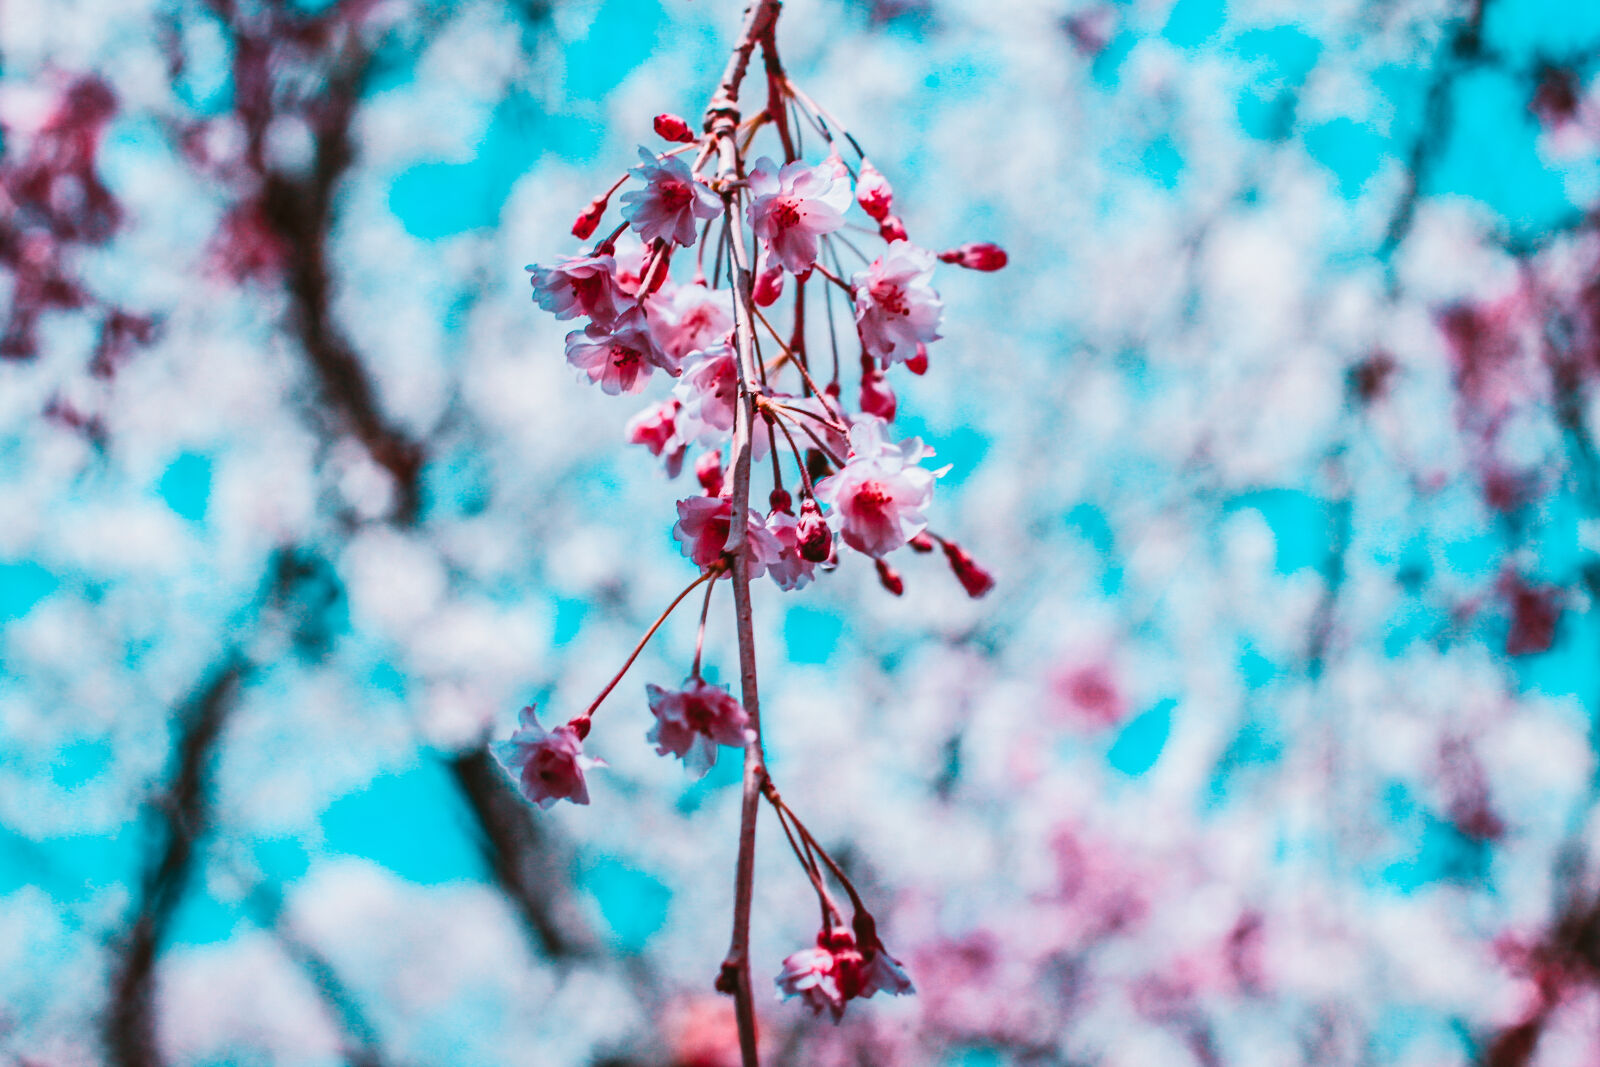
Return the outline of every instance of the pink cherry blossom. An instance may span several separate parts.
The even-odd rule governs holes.
[[[650,708],[657,720],[647,737],[661,755],[671,754],[682,758],[686,770],[694,778],[703,777],[716,762],[719,745],[742,747],[748,716],[739,701],[732,697],[726,686],[712,685],[697,677],[687,681],[681,690],[667,691],[653,685],[646,686]]]
[[[943,306],[938,295],[929,285],[935,263],[932,254],[905,241],[896,241],[865,271],[859,272],[852,277],[858,330],[867,354],[889,362],[904,362],[916,356],[918,344],[938,340]]]
[[[700,284],[674,286],[669,283],[649,299],[647,307],[654,337],[659,347],[670,356],[681,360],[694,351],[711,348],[725,341],[733,328],[732,293],[728,290],[711,290]]]
[[[865,415],[851,427],[849,459],[844,468],[816,485],[816,499],[831,507],[830,520],[849,546],[877,558],[903,545],[927,526],[923,511],[931,502],[934,479],[944,473],[916,465],[933,452],[916,437],[893,445],[884,440],[884,422]]]
[[[844,1010],[844,999],[839,990],[836,977],[837,965],[834,955],[829,949],[820,945],[794,953],[784,959],[781,971],[775,981],[784,997],[800,996],[814,1014],[820,1014],[825,1010],[830,1012],[835,1022],[842,1018]]]
[[[680,542],[685,555],[702,568],[711,566],[721,558],[726,546],[731,526],[731,499],[727,497],[710,497],[700,496],[678,501],[679,522],[673,528],[673,537]],[[755,509],[747,511],[747,529],[746,554],[751,579],[762,576],[770,563],[778,561],[782,550],[776,538],[766,529]]]
[[[836,1023],[842,1018],[847,1000],[867,998],[880,991],[893,995],[914,993],[914,987],[899,961],[890,956],[875,935],[859,946],[855,935],[849,929],[836,928],[819,932],[816,947],[796,952],[785,959],[776,983],[785,996],[800,996],[816,1015],[827,1009]]]
[[[687,416],[725,434],[733,429],[738,401],[739,372],[737,354],[731,346],[723,344],[691,356],[675,392],[682,401]]]
[[[794,591],[802,588],[813,579],[816,562],[802,554],[798,519],[790,512],[776,509],[768,516],[766,527],[779,544],[781,553],[777,559],[768,565],[768,573],[779,587],[786,591]]]
[[[668,477],[676,477],[681,471],[686,453],[687,443],[680,431],[679,418],[682,406],[676,398],[670,398],[664,402],[641,411],[628,422],[626,429],[628,443],[642,444],[655,456],[662,458]]]
[[[583,371],[609,395],[637,392],[644,388],[654,368],[661,368],[674,375],[679,373],[678,363],[658,348],[651,337],[643,313],[636,307],[628,310],[609,325],[592,324],[586,329],[569,333],[566,340],[567,362]]]
[[[784,165],[780,171],[770,159],[762,158],[751,169],[748,181],[752,199],[748,209],[748,218],[756,235],[784,267],[797,275],[807,272],[816,261],[818,249],[817,238],[841,228],[851,200],[851,190],[848,175],[841,175],[825,164],[813,167],[797,161]]]
[[[588,805],[589,799],[584,773],[591,767],[604,765],[603,761],[583,755],[581,727],[568,723],[546,732],[539,724],[533,704],[521,710],[518,727],[509,740],[493,742],[490,747],[495,759],[517,780],[521,793],[532,803],[547,809],[559,799],[568,799],[575,803]]]
[[[614,256],[616,267],[614,278],[618,289],[628,297],[637,299],[644,272],[647,251],[644,245],[630,231],[621,235],[607,250]]]
[[[721,200],[703,184],[695,180],[687,164],[679,157],[659,158],[647,149],[640,148],[641,165],[629,172],[646,183],[646,188],[625,193],[620,199],[622,215],[646,243],[662,238],[688,247],[696,240],[696,220],[714,219],[722,210]]]
[[[532,274],[533,299],[540,308],[551,313],[559,320],[585,316],[600,324],[613,322],[627,302],[625,295],[618,286],[616,278],[616,259],[610,254],[591,256],[563,257],[562,262],[550,267],[531,265],[524,268]]]

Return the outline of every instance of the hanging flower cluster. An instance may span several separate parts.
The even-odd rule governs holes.
[[[619,188],[620,220],[595,243],[552,264],[530,266],[534,302],[560,320],[576,320],[564,356],[581,378],[611,395],[661,391],[627,423],[626,434],[678,477],[692,454],[697,491],[679,500],[673,535],[700,574],[659,617],[600,696],[567,725],[545,732],[528,709],[517,733],[495,750],[530,800],[543,806],[563,798],[586,804],[584,741],[593,713],[655,631],[694,587],[706,585],[694,664],[681,689],[645,688],[655,723],[647,739],[697,777],[708,771],[722,746],[744,749],[746,802],[741,831],[740,885],[747,889],[756,809],[762,796],[774,807],[823,907],[818,944],[786,959],[777,986],[838,1020],[850,998],[911,992],[911,982],[883,947],[853,886],[772,787],[761,751],[753,654],[749,651],[749,582],[767,577],[786,592],[801,589],[852,552],[871,560],[884,587],[898,595],[905,581],[887,560],[902,547],[924,554],[941,547],[961,587],[974,598],[988,592],[994,580],[963,548],[928,529],[935,484],[948,468],[930,468],[928,445],[893,433],[897,401],[891,374],[927,372],[930,346],[939,339],[945,309],[932,281],[938,263],[991,272],[1005,265],[1006,254],[992,244],[971,244],[936,254],[913,243],[895,209],[894,192],[851,134],[786,77],[773,38],[779,4],[756,0],[698,135],[677,115],[657,115],[653,128],[673,148],[640,150],[641,162],[586,206],[571,230],[582,241],[596,235]],[[732,587],[740,644],[742,700],[701,678],[700,661],[712,592],[722,579]],[[718,987],[739,997],[742,1039],[748,1026],[748,894],[742,891],[734,938]],[[741,120],[738,93],[755,47],[762,48],[767,92],[764,109]],[[825,873],[844,887],[852,904],[849,923],[829,895]],[[771,467],[764,508],[753,506],[753,471]],[[749,160],[750,148],[762,134],[773,138],[772,154]]]

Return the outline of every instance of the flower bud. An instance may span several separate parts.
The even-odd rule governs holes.
[[[876,221],[883,223],[889,217],[892,206],[892,189],[882,174],[869,163],[864,161],[861,168],[856,189],[856,199],[866,213]]]
[[[956,264],[965,268],[981,271],[996,271],[1006,266],[1008,262],[1007,253],[994,243],[971,243],[940,253],[938,258],[943,262]]]
[[[769,496],[769,504],[772,511],[787,514],[792,514],[792,497],[788,492],[782,489],[774,489]]]
[[[887,591],[896,596],[902,595],[904,591],[904,583],[898,572],[881,559],[876,559],[875,564],[880,582]]]
[[[695,464],[695,476],[708,496],[718,496],[722,492],[724,481],[720,449],[702,454]]]
[[[802,558],[812,563],[823,563],[830,557],[832,550],[832,532],[821,515],[820,510],[814,499],[807,497],[802,500],[801,512],[796,529],[796,534],[799,552]]]
[[[783,267],[774,262],[759,274],[753,287],[752,298],[757,306],[764,307],[771,306],[781,295],[784,284]]]
[[[885,241],[890,242],[907,239],[907,233],[902,222],[898,216],[890,214],[880,221],[880,235]]]
[[[924,343],[918,342],[915,355],[905,361],[905,365],[911,373],[920,376],[926,373],[929,365],[927,348]]]
[[[571,231],[574,237],[584,240],[592,236],[605,212],[609,201],[610,191],[593,199],[575,221]]]
[[[874,366],[863,371],[859,400],[859,406],[863,412],[882,418],[887,422],[893,422],[897,406],[896,396],[881,370]]]
[[[929,535],[924,531],[911,538],[908,544],[913,551],[922,554],[930,553],[934,550],[935,544]]]
[[[653,123],[655,132],[666,141],[685,143],[692,143],[697,140],[684,119],[676,115],[668,113],[663,113],[656,116]]]
[[[945,541],[943,547],[948,561],[957,578],[969,596],[973,598],[982,597],[994,587],[995,581],[991,574],[979,565],[959,546],[953,542]]]

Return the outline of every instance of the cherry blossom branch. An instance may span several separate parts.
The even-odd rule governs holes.
[[[733,994],[743,1067],[760,1067],[749,960],[749,929],[753,888],[756,826],[761,789],[766,777],[761,737],[748,558],[746,551],[755,384],[752,274],[738,212],[738,181],[742,176],[741,156],[735,135],[739,120],[737,95],[756,42],[769,37],[782,3],[777,0],[754,0],[746,10],[743,28],[720,83],[705,113],[705,129],[718,148],[718,173],[735,278],[735,324],[739,393],[733,438],[730,531],[726,550],[732,561],[732,581],[743,707],[748,717],[744,750],[744,767],[732,931],[729,948],[716,983],[720,991]]]

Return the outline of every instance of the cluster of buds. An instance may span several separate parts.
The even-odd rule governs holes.
[[[933,449],[892,432],[898,404],[890,376],[899,366],[924,374],[945,313],[932,279],[939,262],[987,272],[1005,266],[1006,253],[992,244],[970,244],[937,254],[913,243],[895,209],[894,191],[847,131],[786,77],[775,48],[776,0],[757,0],[699,134],[674,114],[656,115],[653,130],[673,148],[640,150],[640,162],[585,206],[571,229],[578,240],[601,239],[554,264],[530,266],[534,302],[559,319],[577,321],[564,346],[567,361],[583,379],[611,395],[642,393],[664,378],[668,390],[627,423],[627,439],[658,457],[670,477],[680,476],[690,456],[699,491],[679,499],[673,536],[700,573],[655,622],[589,709],[559,728],[545,732],[529,708],[516,735],[495,750],[532,802],[588,801],[584,772],[596,763],[582,753],[592,716],[658,628],[697,585],[706,585],[693,667],[681,689],[645,688],[656,723],[647,739],[699,777],[712,766],[722,745],[745,749],[747,805],[741,833],[741,879],[758,790],[776,810],[823,907],[818,946],[788,957],[778,987],[837,1018],[851,998],[912,991],[910,982],[878,940],[873,921],[848,880],[773,790],[761,757],[753,658],[748,652],[749,582],[767,576],[783,591],[799,590],[851,552],[870,558],[884,586],[898,596],[905,581],[887,558],[902,548],[929,554],[939,545],[962,588],[974,598],[988,592],[994,580],[963,548],[928,529],[934,486],[947,469],[926,466]],[[735,588],[745,702],[700,677],[705,622],[714,589],[724,578]],[[740,122],[737,91],[756,45],[764,52],[768,99],[762,112]],[[853,911],[848,925],[826,889],[824,871],[846,889]],[[752,470],[771,468],[765,509],[753,506]],[[781,159],[747,154],[762,133],[773,135]],[[615,228],[602,229],[612,199],[623,186]],[[730,967],[745,966],[738,919]],[[847,392],[843,374],[859,365],[858,389]],[[816,162],[805,159],[805,138],[822,147]],[[718,988],[739,992],[726,967]],[[826,347],[811,344],[825,322]]]

